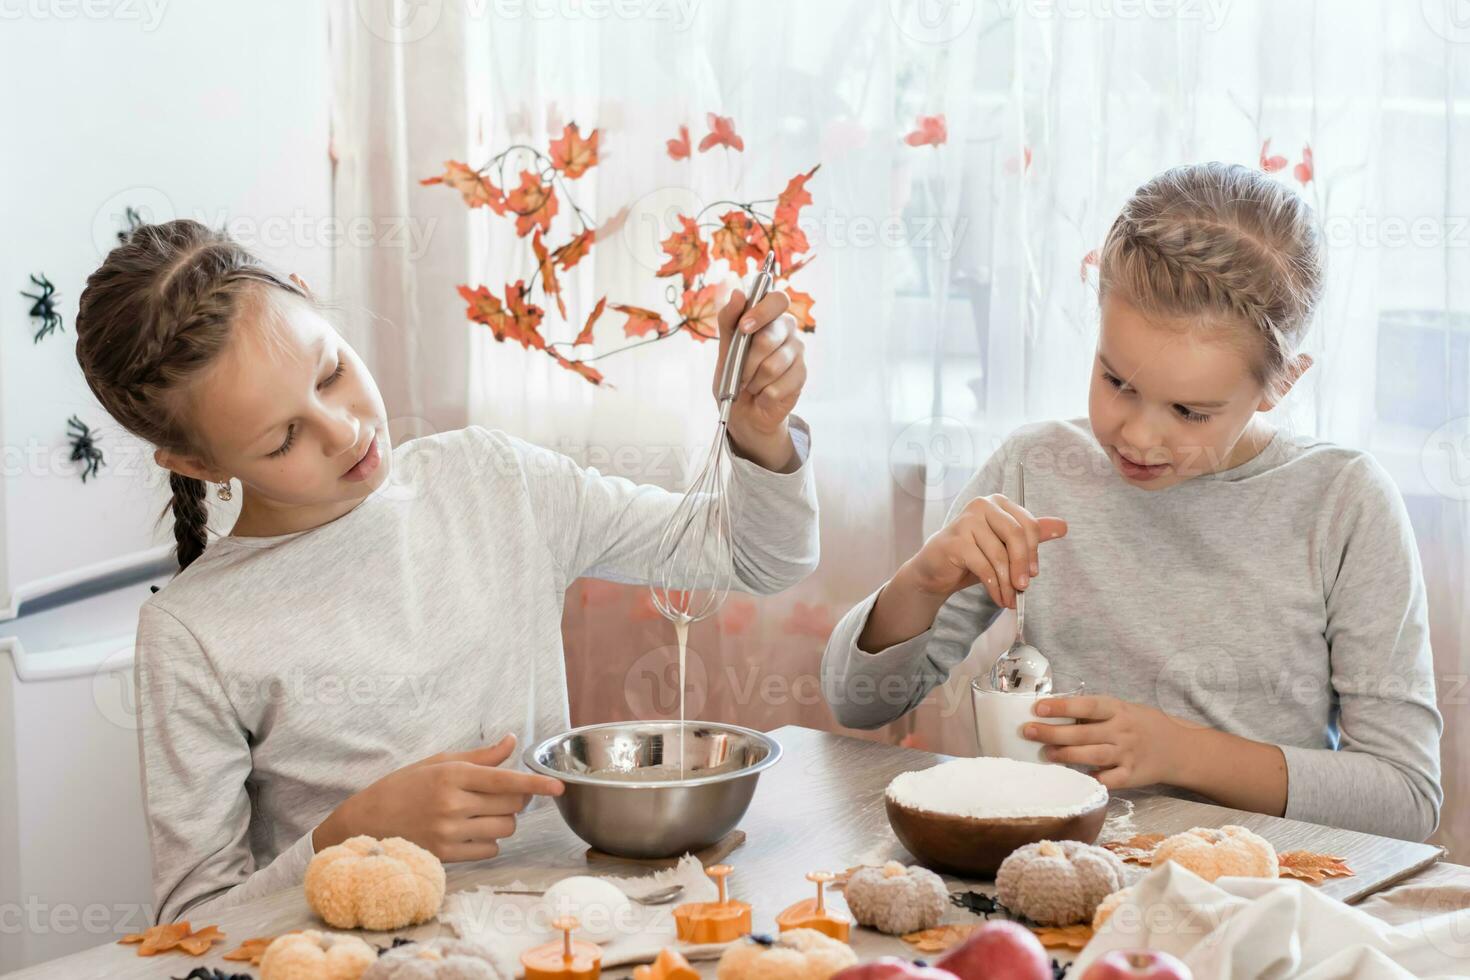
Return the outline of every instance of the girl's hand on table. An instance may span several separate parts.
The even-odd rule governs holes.
[[[788,418],[799,398],[807,376],[802,339],[795,318],[786,312],[790,301],[784,292],[772,291],[742,318],[746,294],[736,289],[718,316],[720,346],[712,389],[718,399],[719,380],[737,332],[751,334],[738,390],[730,413],[728,431],[732,445],[741,455],[772,471],[790,470],[796,452],[789,433]]]
[[[1194,732],[1209,731],[1205,726],[1179,719],[1149,705],[1123,701],[1115,697],[1084,695],[1075,697],[1038,699],[1035,711],[1041,717],[1077,718],[1076,724],[1060,725],[1032,722],[1023,727],[1023,737],[1048,745],[1044,752],[1047,761],[1065,764],[1080,764],[1099,767],[1091,774],[1111,790],[1161,783],[1179,784],[1184,760]]]
[[[499,743],[464,752],[436,754],[393,772],[343,802],[312,834],[315,851],[363,833],[376,838],[400,836],[426,848],[446,863],[487,859],[499,854],[499,841],[514,834],[517,813],[524,809],[532,795],[558,796],[564,788],[560,781],[544,776],[499,767],[513,754],[517,738],[508,734]]]

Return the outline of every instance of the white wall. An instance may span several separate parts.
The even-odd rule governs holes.
[[[331,218],[326,15],[320,3],[280,0],[225,4],[211,0],[0,0],[0,215],[0,433],[5,451],[0,489],[0,611],[17,586],[173,540],[168,524],[154,531],[154,521],[167,496],[166,481],[149,456],[105,416],[88,391],[75,361],[73,324],[80,288],[112,244],[125,206],[132,205],[157,220],[192,216],[216,225],[229,218],[233,232],[262,255],[329,291]],[[57,288],[67,331],[33,345],[28,301],[18,296],[31,272],[44,272]],[[98,432],[109,463],[98,480],[83,485],[69,456],[64,423],[74,411]]]
[[[124,207],[132,204],[156,220],[193,216],[217,226],[228,218],[233,232],[262,255],[330,293],[331,182],[326,14],[320,3],[266,0],[243,4],[201,0],[0,0],[0,446],[0,636],[23,633],[46,613],[4,623],[13,593],[33,583],[171,543],[171,527],[153,528],[167,484],[148,452],[108,420],[85,387],[74,355],[76,305],[84,281],[114,243]],[[0,914],[0,971],[116,939],[72,926],[4,933],[27,903],[76,910],[149,900],[133,732],[100,719],[94,678],[24,682],[9,657],[0,652]],[[31,273],[45,273],[57,287],[66,331],[33,345],[28,301],[19,296]],[[97,431],[109,465],[84,486],[68,458],[65,419],[76,412]],[[66,617],[56,655],[105,626],[93,614],[61,607],[48,615]]]

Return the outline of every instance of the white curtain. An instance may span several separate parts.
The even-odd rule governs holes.
[[[573,185],[576,203],[599,224],[627,208],[623,224],[566,277],[569,325],[547,324],[549,339],[570,340],[598,298],[659,308],[667,281],[653,277],[675,217],[723,199],[771,199],[793,175],[821,163],[803,225],[817,258],[793,282],[816,298],[810,382],[798,411],[812,423],[823,513],[823,565],[811,580],[782,597],[731,600],[718,622],[694,628],[690,713],[756,725],[832,725],[814,685],[825,634],[842,611],[878,585],[937,525],[960,483],[1006,433],[1028,420],[1082,415],[1096,327],[1095,275],[1086,261],[1130,191],[1154,173],[1182,161],[1219,159],[1266,166],[1313,201],[1329,239],[1329,292],[1307,345],[1317,364],[1278,414],[1280,424],[1372,451],[1398,479],[1416,528],[1426,572],[1446,736],[1443,842],[1470,854],[1470,737],[1464,725],[1470,657],[1470,540],[1470,384],[1470,160],[1470,33],[1435,2],[938,3],[933,0],[518,2],[365,2],[335,5],[340,216],[371,213],[438,218],[423,255],[385,255],[382,246],[343,251],[337,286],[360,310],[355,339],[376,348],[375,370],[391,375],[390,411],[438,427],[475,420],[560,449],[605,471],[678,487],[710,437],[713,346],[678,337],[596,362],[613,387],[596,388],[540,355],[465,323],[457,283],[502,288],[533,271],[529,243],[486,209],[467,212],[452,191],[417,184],[452,157],[478,167],[512,142],[544,147],[569,121],[600,132],[602,162]],[[671,635],[638,590],[581,582],[568,601],[566,636],[576,721],[674,713]],[[964,685],[1004,639],[1002,625],[931,702],[879,736],[959,754],[974,752]],[[746,147],[670,159],[665,146],[684,124],[697,145],[710,112],[731,118]],[[943,115],[948,140],[936,147],[905,142],[922,117]],[[606,313],[597,328],[596,351],[620,347],[623,316]]]

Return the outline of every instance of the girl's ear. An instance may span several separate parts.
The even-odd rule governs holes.
[[[206,465],[198,456],[176,453],[160,448],[155,450],[154,459],[161,467],[184,476],[214,483],[224,482],[229,475]]]
[[[305,280],[296,273],[289,274],[289,280],[301,288],[307,295],[311,295],[311,291]]]
[[[1285,376],[1275,384],[1258,405],[1258,411],[1270,411],[1283,400],[1298,380],[1315,363],[1309,354],[1298,354],[1287,363]]]

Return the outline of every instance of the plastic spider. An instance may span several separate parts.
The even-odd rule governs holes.
[[[72,448],[71,461],[84,463],[81,475],[84,484],[88,478],[97,476],[101,466],[105,464],[104,453],[96,446],[95,436],[89,427],[74,414],[67,421],[68,435]]]
[[[29,312],[30,316],[42,320],[41,325],[33,337],[33,342],[38,342],[49,334],[64,327],[62,317],[55,307],[55,288],[43,273],[39,278],[34,274],[29,277],[31,282],[41,290],[37,295],[22,291],[21,295],[34,301]]]

